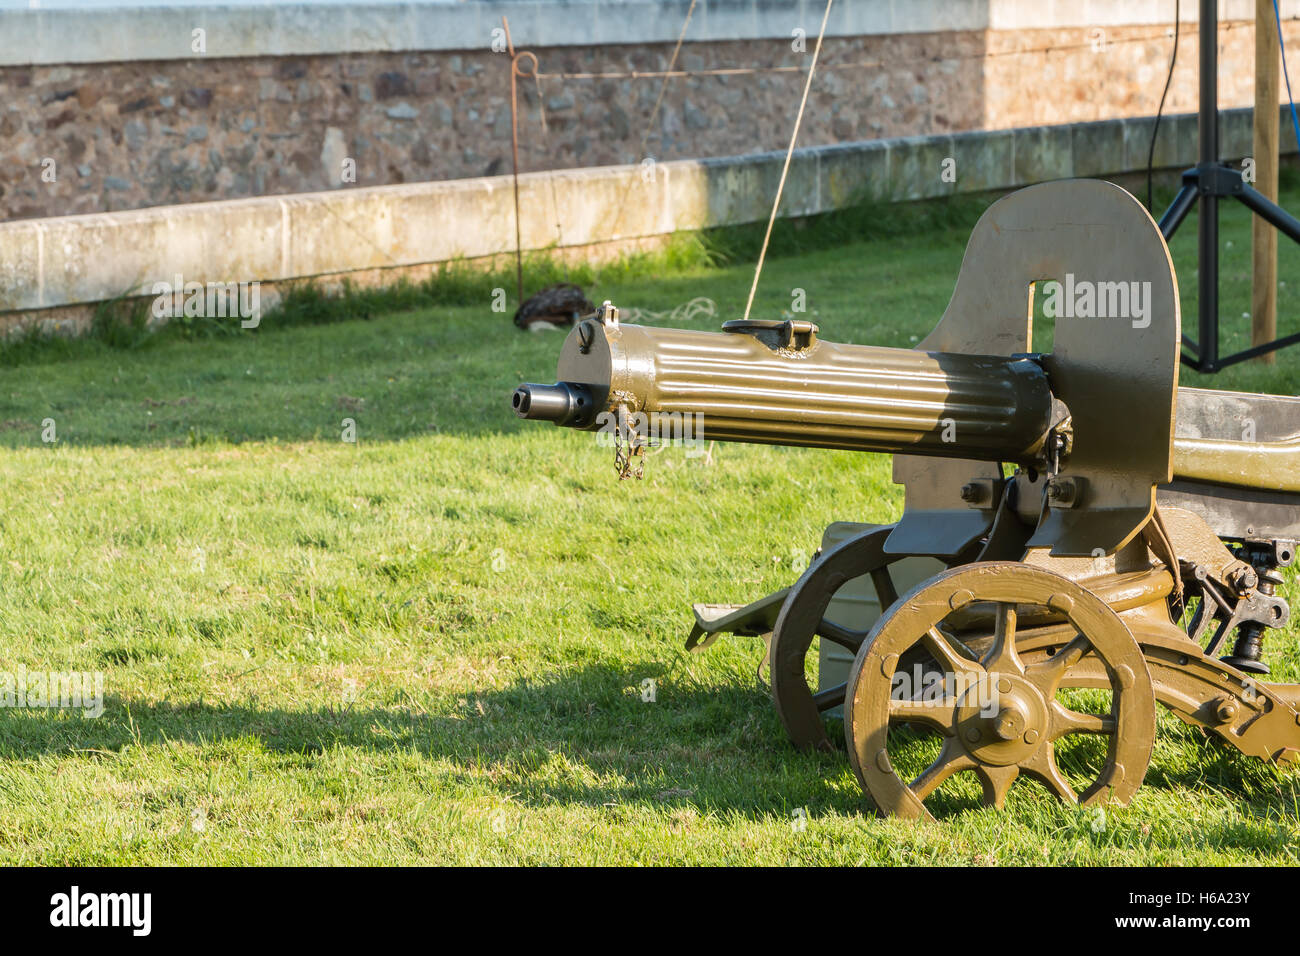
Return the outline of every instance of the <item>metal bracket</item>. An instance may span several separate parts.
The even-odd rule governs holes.
[[[724,332],[750,335],[771,348],[782,350],[803,351],[811,348],[816,344],[819,327],[810,321],[801,319],[780,320],[740,319],[725,321],[721,327]]]
[[[1065,477],[1088,480],[1080,505],[1052,510],[1028,546],[1051,547],[1054,555],[1090,556],[1098,549],[1113,554],[1139,534],[1154,512],[1155,486],[1170,481],[1179,327],[1178,289],[1167,247],[1146,210],[1122,188],[1101,181],[1076,180],[1033,185],[1001,199],[986,211],[972,233],[952,297],[940,323],[916,348],[924,351],[991,355],[1035,353],[1026,303],[1031,286],[1047,278],[1063,279],[1072,274],[1083,281],[1117,287],[1138,283],[1145,292],[1145,313],[1126,317],[1119,308],[1104,318],[1080,314],[1057,317],[1053,352],[1036,359],[1048,372],[1052,393],[1068,408],[1069,447],[1058,448]],[[989,529],[976,526],[987,512],[972,510],[959,493],[972,474],[992,474],[975,461],[955,459],[932,463],[896,454],[893,480],[907,486],[905,512],[886,548],[889,553],[944,552],[955,555]],[[1120,379],[1127,384],[1122,395],[1113,386]]]
[[[597,313],[598,317],[606,329],[611,330],[617,330],[619,327],[619,310],[612,304],[611,300],[605,300],[602,304]]]
[[[961,497],[971,508],[986,509],[996,508],[1000,502],[1002,491],[1005,481],[994,478],[984,477],[976,477],[962,486]]]
[[[1182,176],[1183,184],[1194,185],[1201,196],[1209,196],[1228,197],[1243,194],[1245,185],[1241,170],[1219,163],[1201,164],[1185,171]]]
[[[1077,476],[1071,477],[1054,477],[1048,480],[1046,487],[1046,494],[1051,508],[1071,509],[1080,505],[1084,500],[1088,483],[1085,478]]]

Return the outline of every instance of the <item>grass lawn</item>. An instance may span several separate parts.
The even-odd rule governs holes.
[[[559,336],[523,334],[482,304],[419,309],[371,320],[276,329],[202,341],[164,340],[136,350],[91,343],[67,356],[0,368],[0,477],[9,504],[0,517],[3,669],[104,671],[104,715],[0,708],[0,858],[9,863],[1072,863],[1300,863],[1300,792],[1296,778],[1235,754],[1164,714],[1148,780],[1131,806],[1098,818],[1060,805],[1033,784],[1017,784],[1004,813],[974,808],[924,826],[875,819],[843,755],[795,754],[753,672],[762,648],[754,639],[725,639],[699,656],[683,651],[693,600],[746,602],[787,584],[830,520],[893,521],[902,504],[883,455],[719,445],[710,465],[672,448],[648,459],[644,482],[616,482],[611,452],[589,435],[515,421],[507,401],[516,382],[553,380]],[[907,347],[935,323],[952,291],[968,229],[955,228],[774,258],[766,266],[755,315],[777,316],[800,288],[826,339]],[[709,295],[721,313],[685,323],[706,329],[742,310],[752,268],[739,265],[600,283],[592,297],[657,311]],[[1235,316],[1249,308],[1249,224],[1235,208],[1224,214],[1224,311]],[[1268,367],[1255,365],[1184,383],[1298,393],[1300,348]],[[1286,331],[1300,328],[1300,251],[1283,243],[1280,306]],[[1194,221],[1175,242],[1187,316],[1194,315]],[[1300,680],[1296,627],[1270,640],[1275,675]],[[341,441],[345,418],[355,421],[356,443]],[[655,701],[641,699],[645,679],[656,682]],[[41,441],[52,419],[58,442]]]

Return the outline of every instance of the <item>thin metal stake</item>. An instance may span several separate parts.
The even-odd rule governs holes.
[[[510,91],[512,138],[512,167],[516,241],[517,304],[522,305],[523,301],[522,262],[522,249],[518,176],[519,172],[518,141],[517,80],[519,74],[518,67],[518,57],[515,52],[510,34],[507,17],[502,15],[502,22],[506,38],[511,70]]]

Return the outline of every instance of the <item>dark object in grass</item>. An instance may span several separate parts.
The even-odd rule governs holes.
[[[540,291],[524,301],[514,315],[514,324],[522,329],[534,330],[534,326],[564,327],[573,325],[579,318],[595,312],[595,306],[588,300],[580,287],[571,283],[558,283]]]

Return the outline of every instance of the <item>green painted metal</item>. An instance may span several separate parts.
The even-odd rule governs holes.
[[[957,450],[966,458],[1040,464],[1051,422],[1052,402],[1045,372],[1030,359],[921,352],[915,350],[840,344],[813,338],[809,345],[778,346],[748,332],[714,333],[586,321],[573,331],[564,344],[557,374],[563,387],[524,385],[516,392],[514,406],[521,416],[594,431],[607,424],[602,412],[700,415],[704,439],[793,445],[952,457]],[[591,397],[590,411],[579,416],[567,397],[579,391]]]

